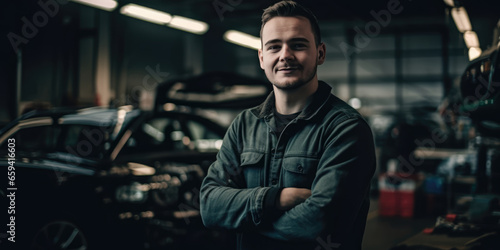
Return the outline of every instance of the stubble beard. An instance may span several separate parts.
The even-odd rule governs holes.
[[[304,79],[299,79],[295,81],[289,81],[279,82],[276,80],[272,82],[273,86],[281,90],[286,90],[286,91],[290,90],[294,90],[298,89],[302,87],[311,81],[316,75],[317,69],[317,65],[316,65],[311,73]]]

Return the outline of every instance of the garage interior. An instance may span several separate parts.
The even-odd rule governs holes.
[[[355,0],[349,1],[316,0],[298,2],[311,9],[318,18],[327,53],[326,62],[318,68],[318,77],[332,86],[334,94],[358,110],[371,125],[377,149],[377,170],[372,181],[371,201],[362,249],[491,249],[476,247],[482,240],[499,242],[500,214],[500,131],[497,117],[485,129],[477,127],[480,122],[498,115],[498,108],[476,115],[472,110],[458,111],[463,102],[463,84],[474,62],[487,79],[476,84],[487,89],[478,99],[499,102],[498,77],[493,77],[499,43],[500,19],[498,3],[492,0],[375,0]],[[145,110],[153,110],[155,89],[162,83],[175,78],[197,76],[212,72],[230,72],[267,82],[257,56],[262,10],[277,1],[221,0],[104,0],[88,3],[78,0],[22,0],[3,3],[1,28],[2,34],[0,68],[0,129],[28,110],[62,107],[129,106]],[[466,213],[477,221],[488,224],[488,230],[479,234],[476,227],[453,228],[449,223],[457,223],[460,213]],[[131,11],[137,6],[146,7],[158,13],[159,20],[143,20]],[[245,41],[232,41],[245,35]],[[330,249],[320,243],[318,249]],[[182,21],[190,22],[187,29]]]

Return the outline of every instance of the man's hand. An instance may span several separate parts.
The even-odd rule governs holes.
[[[310,189],[302,188],[296,188],[290,187],[288,188],[284,188],[281,192],[279,199],[277,199],[277,208],[281,210],[288,210],[303,202],[309,197],[311,196],[311,191]]]

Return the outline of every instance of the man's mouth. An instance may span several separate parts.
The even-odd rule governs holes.
[[[290,73],[299,69],[299,67],[295,66],[291,67],[293,66],[289,66],[287,67],[279,67],[277,71],[280,72],[286,73]]]

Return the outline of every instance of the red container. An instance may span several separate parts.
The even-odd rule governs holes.
[[[410,191],[397,191],[399,203],[398,202],[399,208],[399,214],[400,216],[405,218],[409,218],[413,217],[414,213],[414,205],[415,195],[414,190]]]
[[[410,218],[414,216],[415,196],[416,181],[412,178],[406,178],[393,174],[384,174],[379,177],[379,201],[378,208],[380,216],[400,216],[406,218]]]
[[[388,216],[386,217],[396,216],[399,214],[398,207],[398,202],[397,191],[393,190],[380,190],[379,193],[379,200],[378,207],[379,215],[382,216]]]

